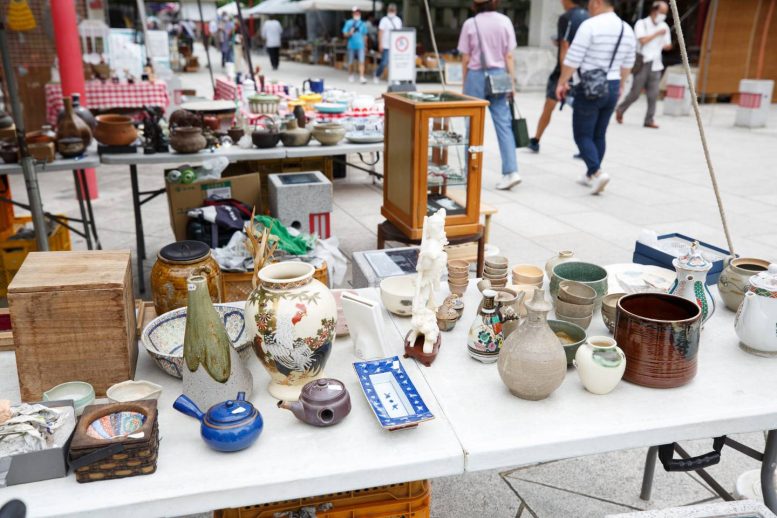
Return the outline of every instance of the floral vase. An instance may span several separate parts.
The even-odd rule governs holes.
[[[194,275],[188,278],[188,288],[189,292],[183,352],[184,366],[182,374],[183,382],[183,393],[192,400],[202,409],[207,409],[216,404],[233,398],[239,392],[244,392],[250,397],[253,385],[252,375],[241,361],[238,352],[232,345],[223,323],[212,303],[208,288],[208,282],[204,275]]]
[[[299,262],[281,262],[264,267],[259,273],[259,285],[250,295],[245,308],[247,332],[257,356],[272,377],[268,389],[273,397],[286,401],[297,401],[304,385],[312,380],[324,377],[324,368],[334,343],[337,312],[334,297],[326,286],[313,278],[315,268],[310,264]]]
[[[496,302],[497,292],[486,288],[483,292],[483,300],[476,316],[469,330],[467,340],[468,353],[473,358],[484,363],[493,363],[497,360],[504,338],[502,327],[502,318],[497,308]]]
[[[573,363],[585,389],[594,394],[603,395],[612,391],[623,377],[626,366],[626,358],[624,353],[617,345],[616,341],[609,337],[601,336],[591,336],[577,350]]]

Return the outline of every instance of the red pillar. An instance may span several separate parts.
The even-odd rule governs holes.
[[[81,45],[78,30],[78,24],[74,0],[56,0],[49,3],[55,36],[55,41],[58,58],[63,97],[75,93],[80,93],[81,105],[88,106],[88,101],[86,97]],[[92,199],[96,199],[98,195],[98,187],[94,169],[86,170],[86,176],[90,195]]]

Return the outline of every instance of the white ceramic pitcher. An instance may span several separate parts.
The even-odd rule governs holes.
[[[771,264],[768,270],[751,277],[745,292],[745,296],[736,316],[735,323],[736,332],[741,341],[740,345],[745,350],[752,353],[765,356],[777,356],[777,264]]]

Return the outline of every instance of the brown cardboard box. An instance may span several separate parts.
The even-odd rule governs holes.
[[[261,214],[261,178],[257,172],[215,180],[211,180],[190,184],[179,184],[167,183],[167,191],[171,224],[176,240],[186,240],[186,230],[188,219],[187,214],[188,210],[201,207],[205,199],[217,193],[221,198],[234,198],[252,207],[256,207],[257,214]]]

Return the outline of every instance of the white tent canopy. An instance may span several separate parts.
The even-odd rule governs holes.
[[[262,15],[273,15],[300,14],[306,12],[299,6],[300,2],[293,0],[264,0],[259,4],[251,8],[243,10],[244,18],[255,17]]]
[[[235,2],[231,2],[222,6],[217,9],[219,16],[226,14],[230,16],[236,16],[238,11],[237,10],[237,6]]]
[[[304,11],[350,11],[353,7],[357,7],[363,11],[372,11],[373,7],[373,0],[303,0],[297,3]],[[382,2],[375,2],[375,6],[376,10],[382,10]]]
[[[191,20],[200,21],[200,15],[197,3],[192,0],[181,2],[180,18],[184,20]],[[206,0],[202,2],[203,20],[206,22],[217,19],[217,11],[215,3]]]

